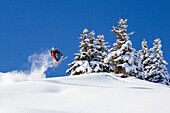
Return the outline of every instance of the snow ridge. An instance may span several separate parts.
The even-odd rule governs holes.
[[[109,73],[94,73],[92,74],[82,74],[78,76],[59,77],[53,78],[47,78],[43,80],[35,81],[24,82],[20,82],[13,84],[9,84],[1,85],[0,90],[0,98],[1,102],[0,107],[0,112],[3,113],[63,113],[149,113],[169,113],[169,105],[170,97],[169,99],[170,91],[168,86],[163,85],[145,81],[144,80],[140,80],[134,77],[123,78],[119,77],[122,75],[116,75],[112,73],[108,74]],[[163,94],[164,96],[159,97]]]

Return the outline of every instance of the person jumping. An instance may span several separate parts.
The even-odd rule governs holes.
[[[63,54],[61,52],[54,47],[52,47],[51,52],[51,56],[58,62],[61,58],[62,60]]]

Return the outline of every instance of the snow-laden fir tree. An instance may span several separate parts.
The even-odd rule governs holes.
[[[98,35],[96,41],[96,48],[98,51],[98,55],[99,53],[98,57],[98,61],[102,61],[102,63],[105,57],[106,57],[109,50],[108,47],[110,47],[108,44],[107,46],[108,42],[105,42],[104,37],[103,35]]]
[[[114,72],[118,74],[118,73],[122,73],[124,75],[121,77],[134,76],[142,79],[144,78],[143,73],[143,67],[140,60],[140,55],[133,47],[132,49],[132,44],[130,40],[129,39],[129,35],[132,35],[133,33],[133,32],[128,34],[126,33],[128,25],[126,25],[127,19],[123,20],[124,19],[120,19],[119,22],[118,28],[113,26],[113,30],[111,30],[111,32],[116,34],[117,41],[113,45],[114,47],[110,49],[110,54],[109,52],[108,57],[105,58],[104,62],[107,63],[112,62],[114,66]]]
[[[96,45],[97,41],[95,38],[95,34],[94,31],[88,33],[88,29],[86,27],[83,32],[83,33],[80,38],[81,40],[79,48],[80,48],[79,53],[76,53],[75,56],[74,61],[71,63],[67,65],[71,67],[65,72],[67,73],[71,73],[71,75],[77,75],[85,73],[102,72],[110,71],[109,69],[110,66],[103,63],[102,64],[103,57],[99,55],[101,54],[99,53],[104,53],[98,50],[98,46]]]
[[[143,39],[142,44],[142,50],[140,50],[141,58],[141,60],[142,66],[143,64],[145,79],[148,75],[149,77],[149,72],[151,68],[151,66],[150,66],[152,62],[151,59],[149,49],[148,51],[147,41],[144,40],[146,39]]]
[[[96,58],[95,54],[97,50],[96,51],[95,42],[95,35],[94,31],[91,31],[88,35],[88,40],[89,40],[87,53],[88,59],[89,62],[94,60]]]
[[[95,50],[96,50],[94,55],[95,57],[91,60],[90,64],[92,68],[92,72],[109,72],[113,71],[113,69],[111,65],[109,64],[104,64],[103,61],[104,63],[104,59],[107,55],[109,49],[107,48],[111,46],[106,45],[109,43],[107,42],[105,42],[104,37],[103,35],[99,35],[98,35],[96,40],[95,38]]]
[[[89,58],[87,54],[87,52],[89,49],[89,41],[88,36],[87,32],[88,34],[88,30],[86,27],[83,32],[84,33],[80,35],[82,36],[78,39],[81,39],[80,45],[79,48],[80,48],[79,53],[76,53],[75,56],[77,57],[75,57],[73,62],[69,64],[68,65],[68,66],[72,66],[71,68],[66,71],[66,73],[70,73],[71,71],[71,75],[77,75],[85,73],[90,73],[92,71],[89,65]]]
[[[151,47],[150,51],[153,53],[151,53],[152,63],[150,66],[151,68],[149,72],[149,74],[146,78],[146,80],[150,80],[149,81],[158,83],[167,84],[168,86],[169,82],[169,78],[168,71],[166,67],[166,66],[168,63],[164,60],[163,55],[163,53],[161,49],[162,48],[161,41],[161,40],[157,38],[156,40],[155,38],[153,45],[154,45],[152,49]]]

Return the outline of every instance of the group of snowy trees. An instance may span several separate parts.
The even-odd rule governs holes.
[[[162,47],[160,39],[158,39],[154,40],[154,46],[149,51],[147,44],[147,43],[144,38],[142,45],[142,50],[138,51],[137,51],[132,47],[132,43],[128,37],[134,33],[127,33],[127,29],[128,25],[126,24],[127,20],[120,19],[118,25],[119,23],[118,27],[114,27],[114,25],[111,31],[112,33],[116,34],[117,41],[113,44],[113,46],[109,51],[108,46],[108,42],[105,42],[104,37],[103,35],[98,35],[96,39],[94,31],[92,31],[89,33],[87,28],[84,29],[83,33],[79,39],[81,39],[81,40],[78,53],[75,54],[75,57],[73,62],[67,65],[71,67],[65,72],[67,73],[71,73],[71,75],[79,75],[84,73],[105,72],[114,72],[117,74],[122,74],[122,77],[134,76],[138,78],[143,79],[154,82],[156,82],[164,84],[169,84],[169,78],[168,71],[166,67],[167,63],[163,58],[163,52],[161,51],[161,47]]]
[[[68,65],[72,67],[65,72],[67,73],[71,72],[71,75],[77,75],[85,73],[102,72],[108,72],[113,71],[111,65],[105,64],[103,62],[104,58],[107,56],[108,48],[110,46],[105,45],[108,43],[106,42],[104,42],[104,36],[102,35],[98,35],[96,40],[94,31],[88,33],[88,29],[86,27],[83,32],[83,33],[79,39],[81,39],[80,46],[79,45],[80,50],[78,52],[80,53],[76,53],[75,56],[74,61]]]
[[[144,41],[143,39],[142,46],[142,50],[140,50],[141,58],[141,62],[143,66],[144,70],[145,79],[149,81],[165,84],[169,85],[170,79],[167,68],[166,69],[166,65],[169,64],[164,60],[163,56],[163,52],[161,51],[161,47],[162,47],[160,39],[156,38],[154,41],[153,45],[154,45],[149,51],[148,48],[147,43],[144,38]]]

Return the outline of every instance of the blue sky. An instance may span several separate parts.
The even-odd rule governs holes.
[[[46,51],[53,46],[57,47],[65,56],[68,56],[68,59],[64,61],[59,65],[58,70],[49,69],[47,72],[47,77],[59,75],[64,75],[67,68],[70,68],[66,65],[73,61],[74,55],[78,50],[80,40],[78,38],[86,26],[90,31],[94,30],[96,34],[102,34],[105,36],[105,40],[111,45],[115,42],[115,36],[108,30],[111,30],[113,25],[117,27],[117,22],[120,17],[124,19],[127,18],[129,27],[128,28],[128,32],[135,31],[135,34],[130,37],[134,48],[137,50],[141,50],[141,43],[144,37],[148,42],[148,46],[152,47],[153,40],[157,37],[156,36],[162,40],[162,49],[164,53],[164,57],[167,62],[170,63],[169,55],[170,47],[169,41],[170,35],[169,29],[170,23],[170,10],[169,6],[170,2],[169,0],[0,0],[0,66],[0,72],[6,72],[14,70],[25,70],[29,68],[28,60],[28,56],[29,56],[35,53],[40,53]],[[168,70],[170,70],[170,66],[167,66]]]

